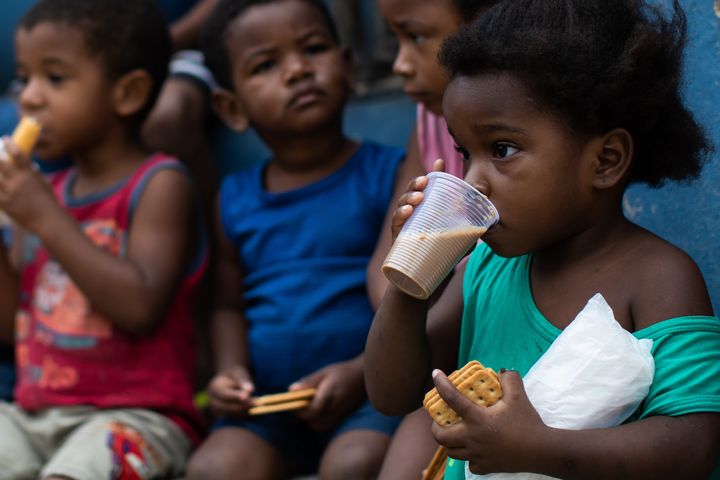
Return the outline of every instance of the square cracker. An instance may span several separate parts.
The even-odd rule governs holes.
[[[486,368],[477,368],[472,370],[472,373],[462,381],[456,387],[462,394],[478,405],[490,407],[502,398],[502,390],[497,375],[492,369]],[[448,406],[446,402],[440,398],[426,404],[425,407],[432,419],[440,425],[445,426],[453,425],[461,420],[460,416]]]
[[[472,372],[476,371],[479,368],[485,368],[480,362],[474,360],[469,362],[460,369],[456,370],[449,375],[448,378],[453,385],[457,387],[460,383],[470,376]],[[425,394],[423,405],[426,407],[434,402],[440,397],[435,387]]]

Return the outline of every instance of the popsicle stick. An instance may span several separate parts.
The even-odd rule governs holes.
[[[263,405],[250,408],[248,412],[251,415],[259,415],[287,411],[294,410],[306,407],[310,404],[310,400],[301,400],[291,401],[280,403],[276,403],[268,405]]]
[[[296,400],[312,398],[316,390],[314,387],[305,389],[261,396],[253,399],[256,406],[268,405],[273,404]]]

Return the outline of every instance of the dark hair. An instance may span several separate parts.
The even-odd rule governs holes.
[[[214,75],[215,79],[220,86],[227,89],[232,89],[232,61],[229,57],[226,42],[228,25],[249,8],[253,6],[273,3],[281,0],[221,0],[208,19],[204,27],[201,41],[206,65]],[[319,10],[334,41],[340,43],[338,32],[333,18],[324,2],[320,0],[301,0]]]
[[[593,135],[624,127],[634,138],[635,156],[628,182],[643,182],[651,186],[660,186],[666,179],[681,180],[697,177],[711,148],[702,129],[683,104],[680,92],[683,51],[686,39],[686,18],[677,0],[673,0],[673,15],[668,20],[656,9],[638,0],[503,0],[472,24],[463,28],[443,45],[439,57],[453,76],[506,72],[520,79],[529,91],[578,134]]]
[[[149,73],[153,82],[151,94],[147,103],[132,119],[138,126],[145,118],[152,108],[166,78],[171,52],[171,43],[165,19],[152,0],[40,0],[21,18],[18,28],[30,29],[43,22],[60,23],[65,24],[82,32],[89,52],[98,57],[109,79],[116,79],[135,69],[142,69]]]
[[[472,22],[479,14],[495,5],[500,0],[453,0],[464,22]]]

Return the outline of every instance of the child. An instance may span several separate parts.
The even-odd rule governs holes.
[[[442,96],[449,80],[447,73],[438,61],[437,56],[443,40],[494,4],[497,0],[468,1],[464,0],[438,0],[430,2],[421,0],[377,0],[378,6],[385,20],[398,40],[399,48],[393,67],[396,74],[402,77],[406,93],[417,102],[416,124],[412,133],[408,150],[408,164],[416,166],[417,175],[431,170],[434,162],[439,158],[444,159],[446,171],[462,178],[464,174],[462,156],[454,149],[454,142],[447,130],[447,125],[442,115]],[[423,408],[404,418],[394,437],[383,466],[381,479],[398,480],[404,479],[416,480],[438,446],[429,434],[430,420]],[[388,282],[376,282],[371,294],[378,305]],[[379,269],[383,259],[379,259],[370,267],[375,270]],[[388,236],[383,239],[390,245],[392,239]]]
[[[147,151],[139,140],[141,123],[152,107],[165,77],[170,50],[168,34],[162,16],[150,0],[40,0],[21,20],[16,33],[18,75],[23,85],[19,100],[22,113],[36,118],[43,126],[35,153],[48,160],[71,154],[75,165],[46,182],[13,143],[7,147],[14,160],[0,164],[0,206],[25,233],[23,246],[12,236],[20,276],[15,275],[6,254],[0,255],[0,313],[5,337],[15,316],[18,380],[14,404],[0,403],[0,466],[1,478],[71,479],[163,477],[181,474],[193,441],[199,438],[198,415],[192,403],[194,352],[189,300],[205,264],[191,184],[181,165],[174,159]]]
[[[247,479],[271,479],[319,470],[321,478],[375,478],[397,419],[381,416],[367,401],[362,372],[362,352],[373,313],[366,291],[366,268],[384,224],[388,227],[395,184],[403,190],[410,180],[399,173],[403,151],[370,143],[357,144],[343,135],[342,114],[350,93],[352,63],[348,50],[339,47],[336,31],[322,0],[230,0],[221,2],[206,26],[206,60],[222,89],[213,96],[216,110],[227,124],[238,132],[252,126],[273,153],[269,162],[229,176],[222,182],[218,203],[219,231],[217,301],[212,328],[218,373],[209,386],[210,404],[221,417],[218,427],[190,461],[188,477],[194,479],[236,478],[240,470]],[[314,387],[318,389],[309,407],[298,412],[248,417],[253,395]]]
[[[489,409],[478,408],[456,391],[437,368],[432,375],[441,395],[464,420],[452,427],[432,426],[432,433],[453,459],[466,460],[472,473],[528,471],[564,478],[706,478],[716,465],[720,424],[720,324],[713,314],[704,282],[695,264],[684,252],[627,220],[622,213],[622,195],[629,183],[641,182],[656,186],[669,179],[688,179],[698,174],[707,145],[704,134],[680,100],[680,68],[685,35],[685,19],[678,1],[673,2],[674,16],[670,21],[640,0],[515,0],[500,3],[444,45],[440,58],[453,75],[442,102],[447,124],[466,163],[466,180],[485,193],[499,210],[500,222],[486,233],[461,275],[455,275],[433,308],[390,287],[375,318],[366,346],[366,380],[371,399],[382,412],[399,414],[416,408],[426,390],[431,366],[449,371],[475,358],[493,369],[512,368],[500,376],[505,398]],[[639,338],[652,338],[656,372],[649,394],[630,422],[618,427],[588,431],[559,430],[545,426],[525,396],[521,378],[597,291],[604,295],[622,326]],[[419,177],[401,199],[393,224],[394,235],[421,199],[426,177]],[[458,359],[437,358],[438,348],[459,332]],[[464,462],[449,461],[447,479],[464,478]]]

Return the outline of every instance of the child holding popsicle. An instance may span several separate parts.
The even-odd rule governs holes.
[[[11,161],[0,162],[0,207],[25,234],[12,236],[12,262],[4,246],[0,252],[0,329],[4,339],[15,337],[18,379],[13,403],[0,402],[0,477],[56,479],[165,477],[181,475],[189,452],[202,433],[201,420],[192,402],[194,350],[190,302],[205,267],[205,252],[193,190],[185,169],[177,160],[148,150],[140,139],[140,126],[152,107],[166,75],[170,46],[164,19],[151,0],[39,0],[21,20],[16,31],[17,74],[22,84],[19,100],[22,115],[34,117],[42,127],[34,152],[48,162],[70,154],[74,166],[47,179],[34,169],[24,146],[33,132],[23,129],[5,145]]]

